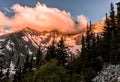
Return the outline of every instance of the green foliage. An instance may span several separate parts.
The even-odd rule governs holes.
[[[61,66],[57,66],[57,62],[59,62],[55,59],[53,59],[51,60],[44,65],[40,67],[40,68],[37,72],[36,70],[35,82],[68,82],[69,78],[69,77],[65,68]]]
[[[26,73],[22,73],[21,76],[22,76],[20,80],[17,81],[20,82],[35,82],[34,79],[34,71],[27,70]]]
[[[24,74],[24,78],[22,78],[20,82],[69,82],[69,75],[67,74],[67,70],[62,66],[57,66],[58,60],[54,59],[51,59],[50,61],[40,67],[40,68],[33,71],[32,72],[28,71]]]

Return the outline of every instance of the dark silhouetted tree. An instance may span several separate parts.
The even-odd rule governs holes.
[[[47,47],[47,51],[45,60],[48,61],[53,58],[56,58],[57,57],[56,52],[55,42],[53,38],[53,41],[51,45]]]
[[[43,53],[41,48],[40,45],[38,51],[37,49],[36,60],[36,66],[38,67],[42,65],[42,59]]]
[[[68,52],[68,48],[64,43],[63,36],[59,42],[58,41],[57,48],[57,55],[59,62],[58,60],[59,65],[67,66],[65,65],[68,64],[68,59],[69,55]]]

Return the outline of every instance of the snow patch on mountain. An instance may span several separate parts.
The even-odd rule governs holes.
[[[7,39],[0,39],[0,42],[3,42]]]
[[[15,66],[11,60],[10,65],[10,67],[2,70],[3,74],[6,74],[8,70],[10,74],[9,77],[12,77],[15,73],[15,68],[14,70]],[[4,78],[4,77],[3,76],[3,78]]]
[[[10,40],[7,42],[6,49],[7,49],[11,51],[13,49],[10,47],[16,45]]]
[[[78,55],[78,52],[80,52],[81,46],[82,45],[75,45],[77,46],[69,47],[69,48],[72,53],[76,55]]]
[[[44,35],[32,35],[29,33],[25,33],[25,36],[21,37],[26,41],[31,41],[34,46],[37,47],[40,45],[41,41],[45,40],[48,36],[48,34]]]
[[[77,33],[79,34],[67,35],[63,34],[56,32],[58,31],[44,32],[40,32],[30,28],[26,28],[24,29],[23,29],[14,33],[13,33],[6,35],[0,37],[1,38],[0,41],[0,46],[3,46],[1,47],[5,46],[5,50],[3,51],[5,54],[12,50],[13,49],[17,51],[15,53],[18,55],[25,56],[26,53],[31,54],[35,54],[37,49],[38,49],[39,45],[40,46],[43,48],[43,52],[46,52],[47,46],[50,46],[52,44],[53,40],[54,40],[57,45],[57,42],[59,42],[62,36],[64,39],[65,45],[68,46],[70,52],[73,52],[71,53],[76,54],[78,50],[82,49],[81,48],[81,45],[79,44],[80,42],[81,34]],[[23,55],[21,55],[21,50],[22,52]],[[0,51],[1,54],[3,52],[1,51]]]
[[[24,37],[22,37],[27,43],[29,40],[25,35]]]
[[[11,51],[12,50],[10,46],[10,40],[9,40],[6,46],[7,49]]]
[[[15,66],[11,60],[10,65],[10,76],[15,74],[15,68],[14,70]]]
[[[19,55],[24,56],[22,53]]]
[[[52,36],[49,42],[48,42],[46,46],[50,46],[51,45],[53,41],[53,37]],[[45,46],[45,45],[44,44],[44,46]]]
[[[71,39],[72,38],[67,38],[65,42],[65,43],[69,48],[71,52],[75,54],[76,52],[77,54],[77,51],[81,49],[81,45],[76,45],[76,41]]]
[[[29,49],[28,48],[29,55],[32,55],[34,53]]]

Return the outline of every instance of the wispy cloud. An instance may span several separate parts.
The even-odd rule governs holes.
[[[74,33],[79,32],[84,30],[87,24],[87,20],[85,16],[82,15],[78,16],[78,24],[76,24],[72,18],[72,16],[68,13],[64,11],[62,11],[56,8],[50,8],[45,5],[45,4],[38,3],[32,8],[33,7],[22,6],[18,4],[13,5],[12,8],[12,9],[15,13],[14,17],[10,18],[6,17],[4,13],[0,12],[0,19],[2,19],[2,22],[0,22],[1,27],[1,29],[3,25],[8,26],[12,28],[11,30],[14,31],[16,31],[24,28],[27,27],[33,28],[40,31],[49,31],[56,30],[60,32],[67,33]],[[6,8],[4,8],[6,11],[11,12],[12,12],[12,11]]]

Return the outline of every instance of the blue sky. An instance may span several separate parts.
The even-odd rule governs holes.
[[[74,19],[76,19],[78,15],[82,15],[81,14],[85,16],[94,23],[101,21],[104,17],[106,12],[109,12],[110,7],[110,3],[113,2],[115,6],[115,3],[118,1],[116,0],[1,0],[0,3],[0,11],[4,12],[4,14],[5,12],[7,16],[11,17],[15,14],[12,12],[6,13],[7,9],[12,10],[10,9],[11,7],[12,6],[17,3],[24,6],[26,5],[31,7],[35,6],[35,5],[37,2],[44,3],[49,7],[53,7],[57,8],[61,10],[66,10],[64,11],[70,12]]]

